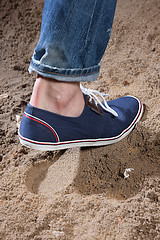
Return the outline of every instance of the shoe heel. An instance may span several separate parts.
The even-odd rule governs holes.
[[[22,141],[20,142],[24,145],[28,144],[27,145],[27,147],[32,147],[33,144],[43,145],[44,144],[51,143],[55,143],[59,141],[59,139],[58,135],[54,129],[46,122],[36,117],[25,112],[22,117],[21,123],[20,124],[19,137]],[[23,144],[22,142],[23,140]],[[25,143],[27,144],[24,144]]]

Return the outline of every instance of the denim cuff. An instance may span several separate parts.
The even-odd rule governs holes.
[[[29,73],[35,72],[44,77],[52,78],[58,80],[58,81],[75,82],[88,82],[97,80],[99,74],[100,68],[100,63],[97,65],[92,67],[80,69],[81,68],[73,69],[67,69],[61,68],[51,67],[47,65],[41,64],[37,61],[32,58],[30,65],[28,69]]]

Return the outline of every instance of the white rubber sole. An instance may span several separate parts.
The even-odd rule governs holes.
[[[77,147],[88,147],[103,146],[113,144],[120,141],[121,140],[127,136],[134,128],[141,118],[143,113],[143,106],[141,103],[140,107],[141,106],[139,111],[137,114],[137,115],[134,120],[127,129],[126,129],[119,135],[115,137],[111,138],[92,139],[78,140],[68,141],[55,143],[45,142],[36,142],[30,139],[25,138],[19,134],[19,139],[21,144],[28,148],[31,148],[37,150],[46,151],[50,151],[59,150]]]

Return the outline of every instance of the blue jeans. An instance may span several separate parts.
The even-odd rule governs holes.
[[[34,71],[42,76],[51,78],[62,81],[93,81],[97,79],[100,69],[100,62],[108,43],[111,34],[111,30],[116,6],[116,0],[45,0],[42,20],[40,37],[32,58],[29,68],[29,72]]]

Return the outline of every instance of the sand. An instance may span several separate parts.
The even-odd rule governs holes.
[[[111,38],[103,59],[101,71],[98,81],[91,83],[86,83],[85,86],[109,93],[111,99],[128,94],[138,96],[145,105],[145,113],[142,120],[131,134],[119,143],[110,146],[93,148],[79,148],[50,152],[40,152],[24,148],[19,143],[17,134],[16,115],[21,116],[30,97],[36,75],[29,75],[27,71],[31,56],[39,36],[40,27],[43,4],[43,0],[0,0],[0,16],[1,20],[0,33],[1,62],[0,67],[0,115],[0,141],[1,145],[0,162],[0,240],[50,240],[54,239],[73,240],[160,240],[160,234],[160,111],[160,67],[159,63],[160,55],[160,0],[119,0],[117,7]],[[132,168],[128,178],[124,178],[124,173],[127,168]]]

